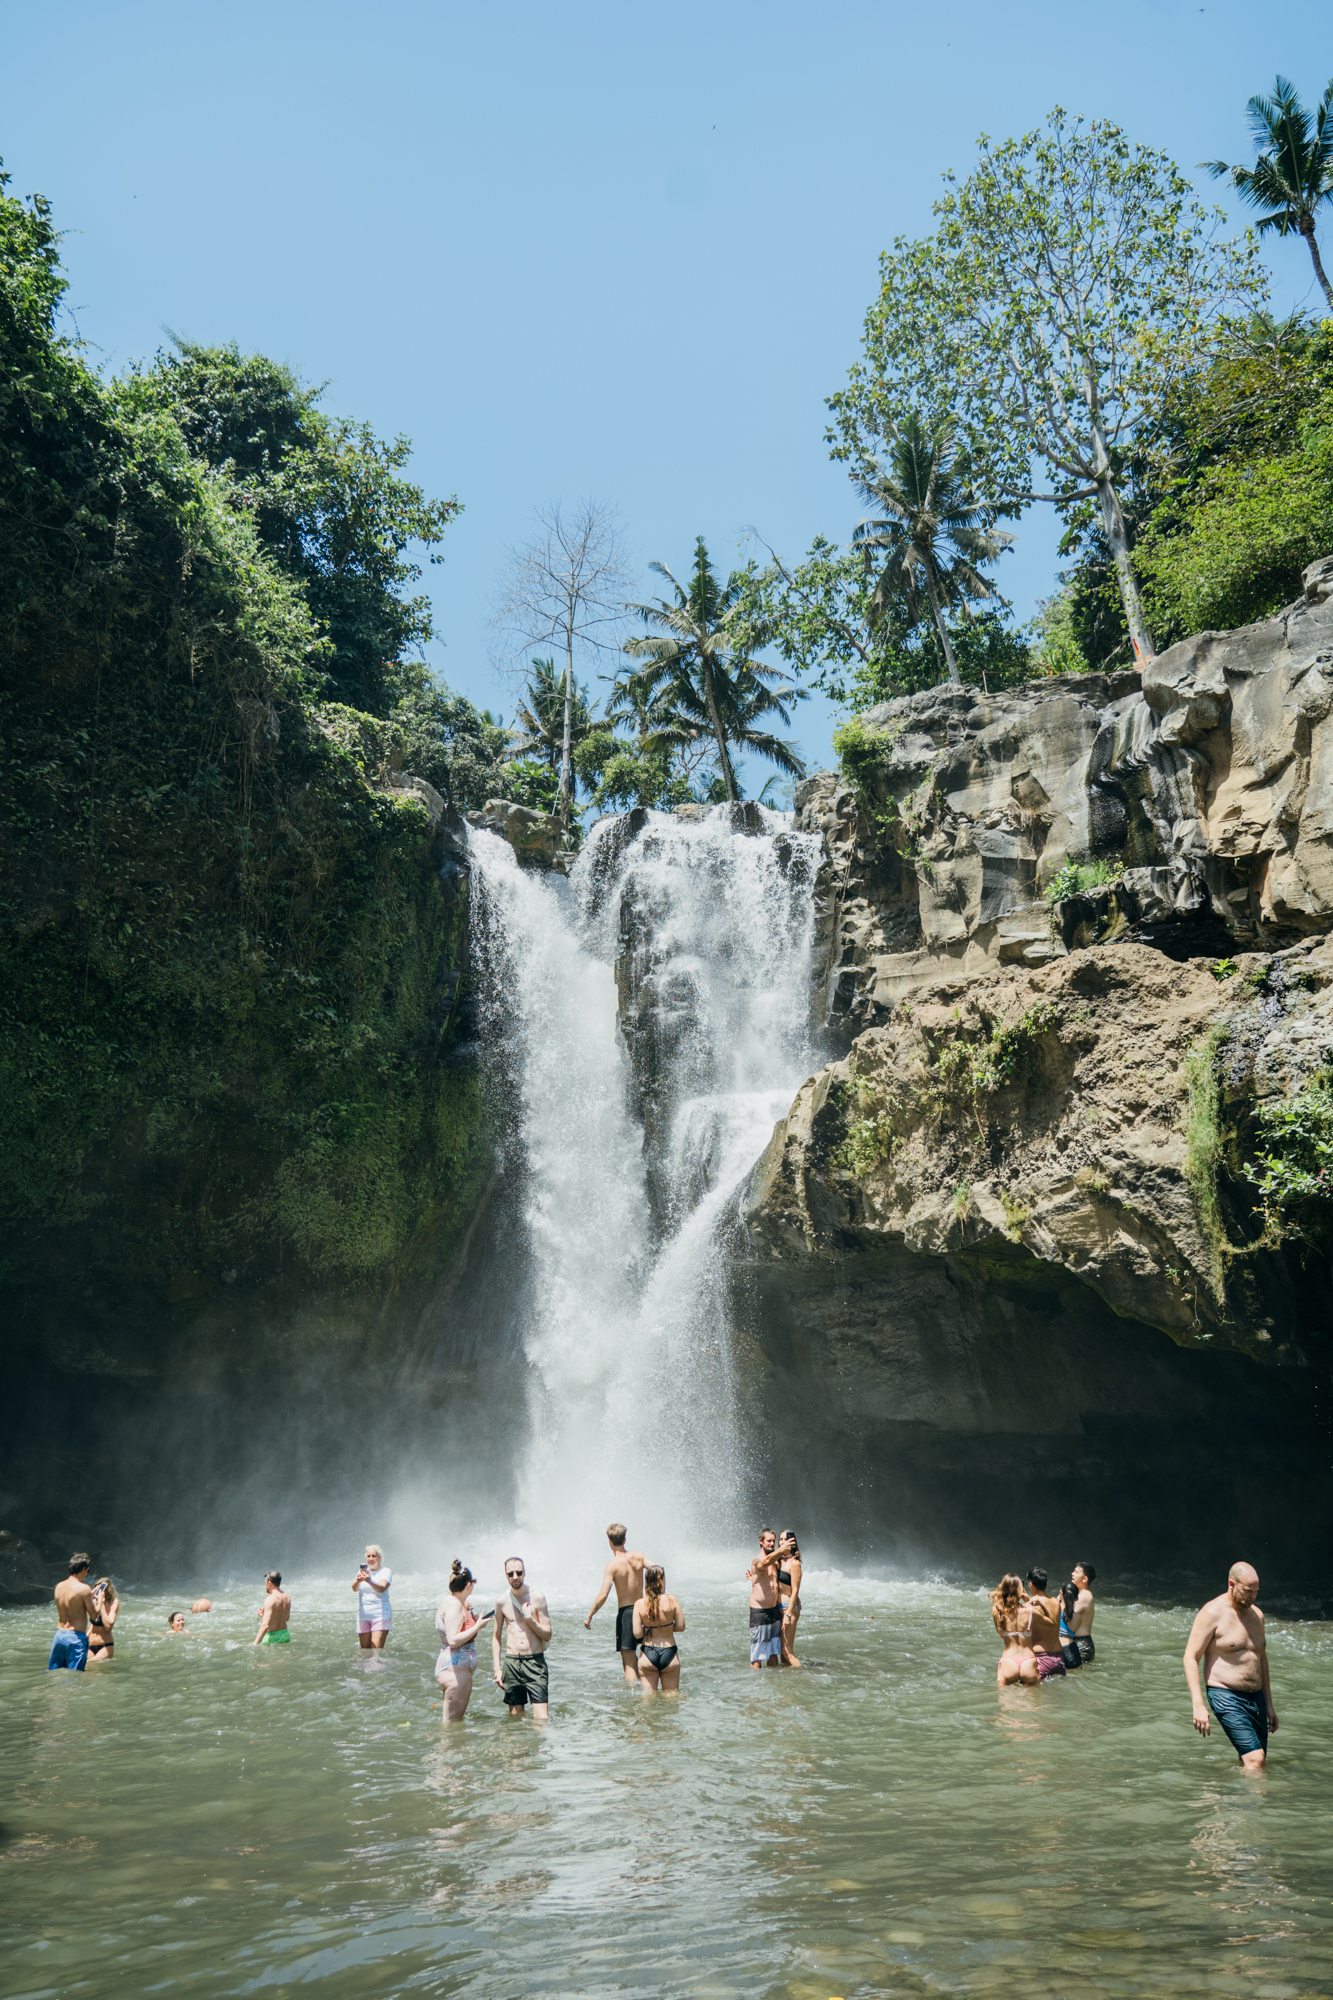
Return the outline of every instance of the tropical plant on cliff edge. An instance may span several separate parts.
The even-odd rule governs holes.
[[[1214,178],[1225,178],[1250,205],[1266,211],[1257,226],[1260,234],[1270,230],[1281,236],[1299,233],[1308,245],[1315,273],[1331,311],[1333,307],[1333,289],[1323,268],[1316,237],[1316,215],[1321,206],[1333,198],[1333,79],[1329,83],[1313,117],[1302,104],[1294,86],[1279,74],[1271,98],[1258,93],[1248,101],[1247,114],[1258,158],[1252,168],[1215,161],[1204,163]]]
[[[883,552],[882,568],[866,608],[870,631],[899,603],[905,609],[907,630],[929,615],[937,633],[951,682],[962,683],[944,612],[948,608],[999,595],[980,570],[995,561],[1010,538],[994,530],[996,511],[976,496],[947,422],[928,424],[914,411],[888,426],[888,461],[866,460],[856,483],[865,500],[878,510],[878,517],[862,521],[854,532],[853,545],[870,563],[871,551]]]
[[[687,591],[662,563],[649,566],[669,584],[675,598],[629,605],[653,631],[627,640],[624,650],[633,659],[648,662],[631,677],[648,694],[667,693],[673,718],[654,732],[654,740],[667,744],[693,744],[710,733],[717,746],[719,770],[726,800],[735,801],[738,792],[728,745],[735,743],[796,776],[804,776],[804,763],[792,745],[756,726],[760,719],[774,714],[789,725],[788,704],[806,698],[805,692],[755,656],[763,636],[743,617],[743,577],[733,573],[724,586],[714,574],[703,537],[696,541],[695,566]]]

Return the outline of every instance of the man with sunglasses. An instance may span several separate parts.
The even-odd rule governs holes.
[[[504,1563],[508,1592],[496,1601],[492,1639],[493,1679],[501,1690],[511,1719],[521,1716],[525,1705],[530,1705],[535,1722],[544,1722],[548,1716],[549,1687],[545,1648],[553,1631],[544,1595],[528,1591],[523,1560],[513,1556]],[[505,1634],[503,1663],[501,1648],[501,1629]]]

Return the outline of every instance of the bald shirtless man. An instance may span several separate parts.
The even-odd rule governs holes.
[[[1243,1770],[1252,1774],[1264,1769],[1268,1735],[1279,1727],[1272,1701],[1263,1614],[1256,1605],[1261,1580],[1252,1566],[1240,1561],[1230,1568],[1227,1592],[1205,1604],[1195,1618],[1184,1655],[1184,1669],[1192,1699],[1194,1728],[1205,1738],[1211,1733],[1210,1707],[1236,1750]],[[1204,1686],[1199,1685],[1201,1664]]]
[[[89,1649],[88,1626],[94,1593],[86,1580],[91,1561],[87,1554],[76,1553],[69,1558],[67,1578],[56,1585],[53,1593],[58,1615],[58,1625],[48,1662],[48,1669],[85,1670]]]
[[[642,1593],[645,1558],[642,1553],[625,1551],[627,1530],[624,1524],[614,1522],[605,1530],[612,1555],[605,1568],[600,1591],[584,1621],[586,1630],[614,1587],[617,1601],[616,1648],[621,1658],[625,1681],[637,1686],[639,1680],[633,1628],[633,1606]]]

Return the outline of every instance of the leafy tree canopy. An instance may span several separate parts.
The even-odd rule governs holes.
[[[191,454],[229,479],[276,568],[302,586],[311,614],[331,645],[324,667],[328,696],[370,714],[385,715],[400,698],[425,685],[427,675],[417,656],[433,634],[429,599],[408,591],[423,572],[407,553],[414,542],[433,550],[460,508],[457,499],[434,501],[402,474],[412,450],[408,439],[379,440],[369,425],[328,417],[316,407],[324,388],[303,386],[289,369],[260,355],[243,355],[235,344],[207,347],[179,340],[149,368],[134,371],[114,389],[115,402],[135,419],[159,410],[173,417]]]

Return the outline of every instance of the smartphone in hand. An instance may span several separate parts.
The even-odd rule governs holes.
[[[494,1617],[494,1608],[479,1615],[477,1620],[478,1624],[485,1622]]]

